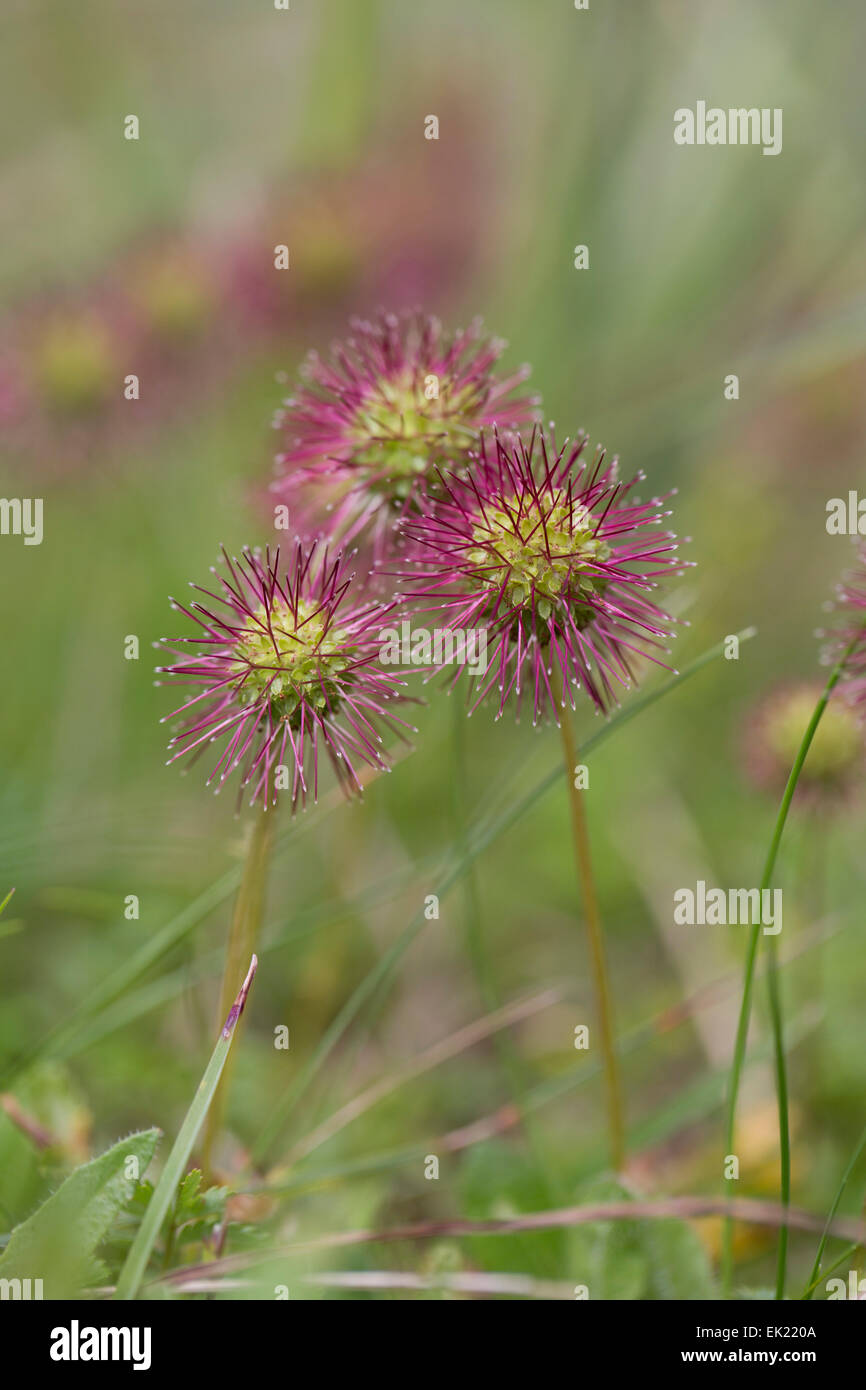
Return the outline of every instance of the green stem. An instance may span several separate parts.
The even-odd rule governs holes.
[[[230,1010],[244,965],[254,953],[262,921],[266,880],[275,810],[258,811],[249,835],[242,876],[234,908],[226,951],[218,1014],[220,1020],[224,1020]],[[207,1178],[211,1172],[211,1160],[216,1139],[221,1127],[231,1080],[230,1062],[225,1068],[208,1114],[202,1146],[202,1169]]]
[[[570,711],[561,697],[560,730],[571,814],[575,862],[583,896],[584,912],[589,942],[606,1086],[610,1155],[614,1170],[618,1173],[624,1168],[625,1149],[622,1096],[615,1040],[611,995],[600,915],[593,871],[583,791],[575,786],[574,773],[578,758],[569,716]]]
[[[799,778],[820,720],[856,642],[856,637],[847,647],[834,667],[818,700],[796,756],[780,804],[760,886],[761,899],[770,886],[790,807]],[[750,1016],[755,967],[761,927],[760,915],[758,922],[753,925],[747,949],[742,996],[729,1084],[726,1129],[726,1156],[733,1154],[734,1146],[737,1100],[745,1055]],[[788,1120],[787,1083],[781,1011],[775,965],[775,953],[771,951],[768,984],[775,1054],[780,1137],[782,1203],[788,1205],[790,1185],[790,1140]],[[722,1276],[723,1296],[730,1297],[733,1268],[733,1219],[726,1216],[723,1227]],[[776,1296],[781,1299],[784,1287],[787,1246],[787,1227],[780,1230]],[[727,1178],[726,1191],[733,1197],[733,1178]]]
[[[825,1276],[829,1277],[838,1267],[856,1253],[859,1248],[859,1243],[854,1243],[847,1246],[825,1272]],[[801,1301],[810,1301],[812,1294],[823,1276],[819,1274],[808,1286],[801,1297]]]
[[[767,985],[773,1040],[779,1124],[780,1156],[780,1197],[783,1208],[787,1208],[790,1202],[791,1170],[788,1089],[783,1027],[783,1018],[778,975],[776,938],[771,936],[768,946],[768,962]],[[782,1225],[779,1230],[777,1262],[776,1300],[784,1300],[788,1238],[788,1225]]]
[[[853,1154],[844,1172],[831,1206],[819,1244],[807,1289],[803,1295],[803,1299],[810,1299],[812,1291],[820,1280],[821,1270],[821,1264],[828,1237],[829,1229],[835,1216],[850,1177],[866,1146],[866,1129],[864,1129]]]

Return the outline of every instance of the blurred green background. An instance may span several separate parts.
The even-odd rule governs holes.
[[[219,549],[269,539],[265,490],[276,440],[268,422],[306,350],[326,347],[352,313],[421,305],[455,327],[477,314],[510,342],[507,364],[532,363],[532,383],[562,435],[583,427],[659,491],[677,488],[674,525],[697,564],[671,595],[672,609],[690,621],[675,655],[680,668],[726,634],[757,625],[738,662],[719,660],[614,736],[590,761],[592,830],[621,1036],[648,1026],[624,1061],[634,1188],[647,1196],[720,1190],[723,1075],[732,1043],[744,929],[672,928],[672,892],[699,879],[731,887],[757,883],[775,807],[745,776],[740,748],[753,703],[782,680],[815,675],[822,606],[851,559],[850,542],[825,533],[825,502],[861,484],[866,371],[864,7],[841,2],[830,17],[805,0],[609,2],[578,13],[568,0],[441,0],[433,7],[386,0],[293,0],[287,13],[250,0],[57,4],[12,4],[0,22],[0,140],[3,157],[0,367],[3,495],[44,498],[43,545],[0,537],[3,664],[0,895],[17,890],[0,923],[0,1083],[56,1137],[62,1160],[100,1150],[125,1130],[157,1124],[173,1137],[210,1050],[231,892],[214,895],[191,930],[139,971],[140,954],[240,861],[247,822],[203,787],[204,771],[164,767],[166,694],[153,687],[151,642],[175,632],[166,597],[205,577]],[[591,1018],[593,997],[560,785],[485,850],[406,951],[390,987],[361,1012],[278,1137],[273,1162],[341,1104],[494,1006],[554,985],[561,996],[509,1031],[423,1073],[294,1166],[284,1196],[238,1209],[253,1244],[410,1220],[492,1217],[574,1202],[605,1166],[602,1090],[572,1032]],[[415,751],[357,807],[322,805],[282,837],[272,873],[262,962],[237,1061],[222,1168],[231,1176],[355,987],[417,912],[478,816],[500,814],[557,762],[556,730],[472,718],[431,688]],[[824,1214],[865,1118],[862,797],[832,816],[796,813],[783,851],[785,992],[791,1047],[795,1203]],[[293,1262],[286,1281],[323,1269],[512,1270],[573,1286],[599,1252],[569,1234],[357,1249]],[[740,1132],[743,1195],[776,1196],[778,1162],[761,988]],[[672,112],[696,103],[784,108],[784,149],[676,147]],[[53,1172],[16,1125],[0,1113],[0,1229],[9,1230],[50,1186]],[[529,1092],[539,1100],[531,1121],[448,1152],[441,1139]],[[742,1230],[740,1282],[767,1285],[773,1237]],[[612,1295],[667,1296],[637,1258]],[[725,988],[678,1021],[666,1013],[717,979]],[[794,1238],[791,1266],[802,1283],[812,1262],[814,1238]],[[122,400],[126,374],[141,375],[141,401]],[[59,1028],[23,1073],[11,1064]],[[290,246],[291,270],[272,270],[278,242]],[[424,1180],[424,1154],[439,1154],[440,1180]],[[274,1027],[289,1025],[289,1053],[273,1049]],[[578,740],[600,727],[587,709],[576,726]],[[122,138],[127,114],[140,117],[140,140]],[[740,376],[740,400],[723,398],[728,373]],[[575,245],[589,246],[589,270],[573,269]],[[426,115],[439,116],[440,140],[424,140]],[[124,660],[126,635],[140,638],[140,660]],[[124,919],[126,895],[140,897],[139,920]],[[711,1254],[718,1234],[710,1221],[699,1232]],[[134,979],[97,994],[131,964]]]

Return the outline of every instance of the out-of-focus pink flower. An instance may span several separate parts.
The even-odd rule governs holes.
[[[861,719],[866,719],[866,543],[857,542],[855,563],[837,587],[835,598],[828,606],[834,618],[832,631],[819,632],[827,641],[821,657],[824,664],[831,665],[844,659],[842,675],[842,691]]]
[[[783,792],[823,687],[819,680],[784,683],[766,695],[749,714],[745,722],[742,741],[744,770],[751,781],[761,788],[779,796]],[[862,777],[864,768],[863,739],[859,721],[841,689],[836,688],[816,730],[797,785],[797,800],[827,809],[846,800]]]
[[[330,531],[341,543],[370,538],[376,560],[386,553],[391,531],[402,518],[418,513],[441,467],[457,474],[464,470],[484,426],[515,427],[533,419],[535,400],[511,394],[529,373],[525,366],[503,377],[493,370],[506,344],[485,335],[479,320],[455,335],[446,335],[437,319],[416,313],[404,315],[382,314],[373,322],[352,320],[352,336],[334,345],[327,360],[311,353],[303,370],[304,384],[286,401],[273,422],[285,438],[285,447],[277,456],[279,475],[273,489],[279,498],[300,511],[293,521],[304,531],[320,525],[323,498],[330,511]]]

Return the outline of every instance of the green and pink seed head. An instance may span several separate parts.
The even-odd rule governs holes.
[[[608,461],[602,449],[589,458],[584,436],[557,449],[553,435],[537,428],[528,443],[517,437],[484,436],[479,454],[466,474],[440,474],[438,500],[426,515],[407,521],[402,529],[405,558],[395,566],[409,610],[434,614],[445,628],[485,630],[489,665],[470,697],[473,710],[490,696],[498,705],[498,718],[510,703],[530,702],[534,724],[547,713],[556,719],[563,702],[575,707],[575,693],[582,690],[598,710],[605,711],[617,701],[617,691],[633,685],[642,661],[663,662],[678,624],[653,601],[660,582],[684,571],[675,536],[660,527],[669,514],[661,497],[639,502],[633,491],[643,475],[621,482],[616,459]],[[466,672],[466,663],[457,666],[455,682]]]
[[[223,574],[214,569],[218,592],[192,585],[207,601],[172,605],[198,625],[200,632],[157,644],[180,658],[174,664],[157,668],[170,685],[191,687],[195,693],[166,718],[181,721],[180,731],[170,740],[171,762],[187,756],[197,757],[213,744],[222,743],[222,752],[207,780],[219,790],[232,774],[238,775],[241,796],[248,789],[250,804],[261,801],[265,808],[277,802],[279,768],[289,767],[292,808],[318,796],[319,753],[326,753],[346,794],[361,794],[360,767],[388,770],[383,735],[411,729],[391,708],[404,700],[401,681],[378,665],[381,626],[393,606],[367,601],[358,590],[342,556],[330,556],[327,547],[297,543],[292,562],[281,573],[279,552],[244,550],[238,559],[223,553]]]

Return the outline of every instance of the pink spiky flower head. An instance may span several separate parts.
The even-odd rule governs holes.
[[[826,605],[834,618],[832,631],[819,631],[818,636],[828,639],[822,654],[823,663],[830,666],[843,661],[841,692],[862,721],[866,719],[866,544],[858,541],[855,564],[837,587],[835,600]]]
[[[400,680],[379,667],[380,628],[391,606],[356,599],[344,559],[315,543],[306,547],[298,541],[289,567],[280,574],[280,552],[244,550],[238,559],[223,553],[225,574],[212,570],[219,582],[219,593],[192,585],[206,600],[185,606],[173,601],[173,607],[193,620],[202,632],[158,643],[181,659],[158,670],[173,684],[190,687],[195,691],[167,719],[182,718],[182,729],[171,739],[169,763],[190,754],[197,756],[214,743],[222,742],[222,752],[207,781],[219,790],[232,773],[240,774],[239,805],[246,787],[252,804],[274,805],[281,790],[290,791],[293,812],[310,794],[317,799],[319,752],[327,752],[340,785],[348,795],[362,792],[361,767],[388,770],[382,734],[411,728],[391,712],[390,705],[402,700]]]
[[[442,477],[443,496],[431,514],[405,525],[410,557],[400,572],[408,603],[417,612],[434,612],[446,629],[485,633],[487,666],[469,697],[472,710],[492,693],[498,702],[498,718],[512,697],[518,709],[524,697],[531,703],[534,724],[547,712],[558,721],[558,709],[566,700],[575,708],[575,692],[582,689],[601,712],[616,703],[617,691],[633,684],[637,663],[645,658],[659,662],[676,623],[650,597],[660,580],[684,569],[673,534],[658,528],[667,515],[661,497],[638,502],[631,491],[643,475],[621,483],[616,458],[607,463],[603,449],[587,459],[585,436],[557,450],[552,436],[537,429],[528,444],[520,439],[485,438],[474,466],[466,477]],[[469,663],[457,657],[455,681],[469,671]],[[480,643],[468,642],[461,649],[477,651]]]
[[[510,394],[529,372],[526,367],[501,377],[493,369],[506,344],[483,333],[480,319],[453,336],[446,335],[437,319],[417,313],[401,315],[382,313],[375,321],[351,320],[352,336],[334,345],[327,361],[312,352],[302,370],[303,384],[276,415],[273,423],[285,436],[285,448],[277,455],[278,477],[272,490],[291,507],[300,504],[300,528],[308,530],[324,498],[331,512],[331,533],[345,545],[358,538],[371,541],[376,560],[386,553],[391,530],[402,517],[418,513],[440,466],[459,473],[465,467],[480,430],[495,423],[506,430],[534,419],[537,400]]]

